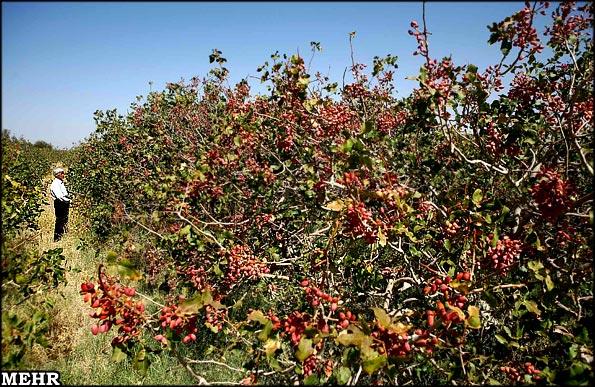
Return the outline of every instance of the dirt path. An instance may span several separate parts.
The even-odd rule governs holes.
[[[87,232],[83,220],[75,205],[70,211],[67,231],[59,242],[53,242],[53,236],[55,217],[53,203],[46,204],[39,219],[40,233],[38,240],[38,249],[40,253],[49,249],[62,248],[62,253],[66,259],[66,282],[53,291],[48,293],[47,297],[53,304],[49,338],[50,348],[44,348],[36,345],[33,350],[32,361],[36,366],[46,369],[65,371],[55,368],[64,366],[80,368],[85,367],[90,367],[97,359],[90,358],[75,366],[70,360],[74,354],[82,348],[88,347],[93,337],[90,332],[91,321],[88,316],[90,308],[84,304],[79,293],[79,288],[81,283],[92,276],[97,265],[95,261],[94,253],[87,248],[77,249]],[[84,359],[77,359],[78,362]]]

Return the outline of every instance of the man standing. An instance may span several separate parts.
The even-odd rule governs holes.
[[[51,194],[54,200],[54,206],[56,219],[55,223],[54,238],[54,243],[60,240],[65,231],[65,227],[67,223],[70,203],[71,200],[63,181],[65,174],[64,170],[61,168],[56,168],[53,172],[55,178],[51,185]]]

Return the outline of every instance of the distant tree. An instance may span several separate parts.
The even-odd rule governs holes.
[[[53,145],[42,140],[38,140],[40,141],[36,141],[33,145],[35,148],[39,148],[51,150],[55,150],[54,149]]]

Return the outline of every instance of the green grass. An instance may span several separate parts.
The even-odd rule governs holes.
[[[196,380],[175,360],[163,356],[155,357],[146,375],[142,376],[137,370],[133,369],[131,362],[127,360],[117,363],[111,361],[111,337],[107,335],[100,335],[93,337],[90,332],[82,341],[82,345],[76,346],[73,351],[64,358],[46,364],[44,368],[60,371],[62,383],[70,385],[103,385],[107,384],[130,385],[144,384],[153,385],[189,385],[196,384]]]

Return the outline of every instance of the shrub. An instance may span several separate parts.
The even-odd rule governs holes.
[[[206,356],[216,357],[238,347],[252,357],[237,374],[243,383],[356,383],[403,383],[586,382],[592,379],[592,212],[586,205],[592,201],[592,7],[558,3],[544,41],[535,31],[532,19],[546,13],[547,2],[528,6],[491,28],[490,43],[501,43],[502,61],[481,71],[475,65],[457,65],[452,58],[435,59],[429,53],[425,28],[412,21],[410,34],[417,40],[424,63],[417,78],[419,85],[407,99],[393,97],[395,57],[376,58],[370,75],[363,64],[353,63],[351,82],[340,88],[320,74],[309,74],[302,57],[274,54],[259,70],[270,94],[251,96],[247,81],[227,88],[223,54],[215,49],[209,60],[216,65],[207,78],[172,84],[132,104],[130,114],[121,117],[116,111],[96,112],[97,131],[81,145],[73,171],[99,235],[119,240],[122,247],[108,256],[109,267],[100,267],[97,278],[81,285],[81,293],[97,312],[93,333],[113,332],[114,357],[130,356],[136,369],[147,370],[153,352],[168,351],[189,366]],[[502,81],[509,72],[514,79],[506,92]],[[160,290],[148,304],[144,290]],[[539,59],[545,43],[553,55]]]

